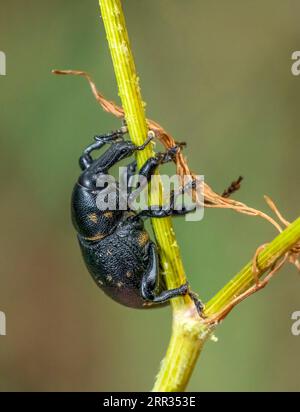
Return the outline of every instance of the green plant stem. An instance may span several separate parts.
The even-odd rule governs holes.
[[[281,257],[297,243],[300,241],[300,218],[298,218],[286,229],[282,232],[259,253],[257,260],[257,265],[260,270],[259,277],[261,277],[264,273],[267,270]],[[232,301],[234,297],[239,295],[250,287],[254,282],[252,267],[253,262],[251,260],[236,276],[231,279],[229,283],[224,286],[206,305],[205,315],[210,316],[222,310]]]
[[[99,0],[100,8],[116,76],[120,97],[125,114],[131,140],[138,145],[142,144],[147,136],[147,129],[144,108],[138,83],[138,78],[130,45],[123,12],[120,0]],[[170,349],[180,347],[183,341],[190,342],[190,347],[183,344],[185,356],[178,356],[178,364],[182,366],[176,369],[180,374],[186,376],[180,387],[185,385],[193,368],[197,356],[190,356],[197,343],[197,333],[189,336],[186,330],[192,330],[198,319],[194,309],[194,305],[189,296],[176,298],[172,300],[173,314],[173,332],[170,344]],[[161,261],[168,288],[178,287],[186,282],[186,277],[171,219],[164,218],[162,219],[153,219],[152,223],[157,243],[159,248]],[[150,157],[155,153],[149,144],[146,149],[136,154],[139,167]],[[185,363],[188,357],[190,359],[189,365]],[[178,373],[172,369],[169,374]],[[156,390],[160,389],[156,384]]]
[[[211,325],[206,323],[199,319],[188,320],[184,316],[177,321],[182,323],[182,328],[174,330],[168,350],[155,384],[154,390],[167,392],[184,390],[192,371],[196,361],[206,341],[210,336],[216,325]],[[272,267],[280,257],[282,257],[300,241],[300,217],[292,223],[260,252],[257,257],[259,271],[258,278],[262,277],[264,273]],[[252,286],[254,282],[252,267],[252,260],[234,277],[206,304],[205,315],[209,318],[217,314],[227,307],[233,300],[237,296]]]
[[[134,61],[130,45],[123,12],[120,0],[99,0],[100,7],[113,63],[119,91],[131,139],[135,144],[140,145],[145,141],[147,134],[146,120]],[[163,361],[153,389],[155,391],[183,391],[189,380],[199,354],[205,342],[211,334],[213,327],[203,322],[199,317],[190,298],[186,296],[177,298],[172,300],[173,314],[173,323],[172,334],[167,353]],[[186,276],[170,218],[153,219],[152,223],[160,253],[163,268],[168,288],[174,288],[186,282]],[[270,243],[258,256],[258,265],[261,270],[259,276],[269,269],[275,261],[300,240],[300,219],[298,219]],[[227,306],[236,295],[251,286],[253,282],[252,263],[250,262],[213,298],[207,303],[205,312],[206,316],[212,316]],[[153,150],[149,144],[146,149],[137,154],[137,159],[139,167],[153,154]]]
[[[142,100],[134,61],[130,45],[123,12],[120,0],[100,0],[99,3],[112,59],[120,96],[126,119],[131,139],[136,145],[141,145],[145,140],[147,136],[147,128],[143,101]],[[176,239],[170,218],[152,219],[152,223],[160,253],[162,264],[168,287],[171,288],[178,287],[186,282],[186,277]],[[145,149],[137,154],[137,159],[139,168],[148,158],[154,155],[153,148],[149,144]],[[180,297],[173,300],[172,304],[175,310],[179,310],[187,304],[191,305],[191,301],[189,297]]]

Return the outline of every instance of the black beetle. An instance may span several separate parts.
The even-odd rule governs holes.
[[[153,136],[153,132],[149,132],[149,136],[144,145],[137,146],[123,138],[128,129],[124,125],[121,129],[101,136],[95,136],[95,142],[86,148],[79,160],[82,172],[74,188],[72,196],[72,218],[73,224],[78,234],[78,238],[84,260],[88,270],[99,287],[114,300],[128,307],[141,308],[162,304],[174,297],[189,294],[195,303],[197,310],[201,313],[202,305],[187,283],[175,289],[167,290],[163,278],[160,274],[159,259],[156,244],[150,240],[148,233],[144,228],[143,217],[150,217],[159,218],[174,215],[183,215],[195,209],[190,209],[174,210],[174,191],[171,192],[170,207],[166,210],[162,208],[143,210],[139,213],[129,210],[99,210],[96,203],[96,199],[100,189],[96,183],[99,175],[107,175],[110,168],[121,160],[130,156],[138,150],[143,150]],[[156,169],[159,165],[172,160],[179,146],[175,147],[163,153],[159,153],[147,160],[139,172],[149,182]],[[100,157],[93,159],[90,153],[103,147],[107,142],[112,144]],[[127,175],[129,179],[136,171],[136,161],[127,165]]]

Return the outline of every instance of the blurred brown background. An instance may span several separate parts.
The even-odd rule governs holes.
[[[117,90],[97,1],[18,1],[1,3],[0,30],[0,47],[7,55],[7,77],[0,76],[1,184],[1,248],[0,309],[7,314],[7,337],[0,336],[0,390],[43,391],[71,390],[126,391],[149,390],[167,346],[171,323],[171,310],[137,311],[121,307],[104,296],[90,278],[83,264],[69,213],[70,193],[79,172],[77,158],[94,134],[111,130],[120,123],[100,110],[83,79],[56,77],[49,74],[52,68],[88,70],[107,97],[117,99]],[[221,191],[241,173],[245,178],[243,188],[235,197],[252,206],[267,210],[262,194],[270,194],[287,218],[292,220],[299,215],[299,126],[300,78],[291,75],[291,53],[300,49],[299,0],[208,1],[204,0],[126,0],[124,7],[148,116],[158,121],[178,139],[188,141],[187,155],[191,168],[202,175],[216,191]],[[300,279],[294,268],[286,266],[267,289],[241,304],[217,330],[218,343],[207,343],[188,388],[194,391],[210,390],[300,390],[300,338],[291,335],[291,313],[300,309]],[[276,236],[275,230],[264,221],[227,211],[206,210],[204,220],[193,224],[180,220],[174,222],[186,269],[193,287],[206,301],[251,258],[256,247]]]

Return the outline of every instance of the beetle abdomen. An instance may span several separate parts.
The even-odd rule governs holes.
[[[78,237],[84,259],[87,267],[90,273],[97,284],[103,291],[113,299],[118,302],[129,307],[140,308],[144,306],[145,302],[142,298],[140,292],[142,277],[147,268],[148,262],[147,256],[145,253],[138,255],[138,251],[127,244],[126,239],[121,239],[114,233],[99,242],[88,242],[80,236]]]

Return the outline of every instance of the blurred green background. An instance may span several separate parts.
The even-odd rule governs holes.
[[[7,55],[7,77],[0,76],[1,134],[1,263],[0,308],[7,316],[7,337],[0,336],[0,389],[28,391],[56,390],[137,391],[150,389],[167,346],[170,333],[171,313],[169,309],[143,312],[122,307],[107,298],[95,285],[84,267],[70,219],[70,193],[79,172],[77,160],[81,151],[91,140],[93,135],[113,129],[119,125],[113,117],[101,111],[83,79],[50,75],[51,68],[87,70],[107,97],[117,99],[117,90],[97,1],[17,1],[1,4],[0,29],[0,47]],[[188,141],[186,152],[191,168],[204,178],[219,193],[240,174],[246,178],[236,198],[254,207],[267,210],[262,194],[269,194],[290,221],[299,215],[299,125],[300,79],[291,75],[291,53],[300,48],[299,0],[210,1],[206,0],[126,0],[124,7],[148,116],[158,121],[178,139]],[[240,305],[217,330],[218,342],[207,344],[190,382],[189,391],[300,390],[300,338],[291,335],[291,313],[300,309],[300,278],[293,267],[285,266],[269,287]],[[257,246],[272,239],[277,232],[263,220],[220,210],[206,210],[204,220],[193,224],[178,219],[174,224],[188,276],[194,290],[206,301],[251,258]]]

